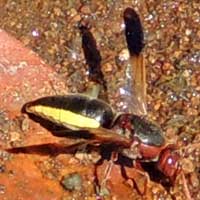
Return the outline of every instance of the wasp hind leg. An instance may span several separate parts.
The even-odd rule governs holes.
[[[109,189],[107,185],[107,181],[109,181],[113,166],[115,162],[116,160],[117,162],[118,157],[118,153],[116,152],[111,152],[111,154],[110,159],[106,165],[106,167],[103,173],[101,180],[100,181],[97,173],[97,166],[102,164],[103,164],[104,157],[103,159],[102,157],[102,160],[97,164],[99,165],[96,165],[95,172],[95,179],[96,177],[95,185],[95,189],[97,196],[99,196],[101,197],[110,195],[110,193]]]

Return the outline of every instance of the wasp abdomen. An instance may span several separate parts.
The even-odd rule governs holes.
[[[24,109],[27,113],[30,113],[51,121],[71,129],[84,128],[97,128],[101,126],[107,128],[110,126],[113,120],[114,116],[113,112],[110,106],[106,103],[100,100],[96,99],[92,99],[86,96],[82,95],[69,95],[65,96],[53,96],[45,97],[41,98],[29,103],[25,104]]]

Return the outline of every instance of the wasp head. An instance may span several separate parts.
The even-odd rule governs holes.
[[[179,173],[180,169],[180,167],[179,163],[180,157],[173,146],[167,146],[160,154],[160,155],[159,159],[157,163],[157,168],[167,177],[173,182],[174,182],[176,178]]]

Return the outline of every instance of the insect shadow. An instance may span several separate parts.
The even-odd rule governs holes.
[[[61,125],[58,125],[50,121],[43,118],[30,113],[26,113],[24,106],[23,106],[21,110],[22,114],[26,114],[30,117],[29,118],[38,123],[43,127],[49,131],[53,136],[70,139],[71,143],[67,145],[67,142],[62,144],[56,143],[51,143],[35,145],[32,145],[24,147],[18,147],[7,150],[11,153],[23,153],[32,154],[47,155],[56,156],[63,153],[70,154],[74,154],[81,146],[85,146],[84,148],[86,147],[85,151],[88,152],[94,151],[98,151],[101,157],[101,158],[98,162],[97,160],[96,166],[98,166],[102,164],[104,160],[110,160],[112,156],[112,152],[116,152],[116,147],[115,143],[100,144],[94,145],[95,144],[90,144],[90,139],[91,141],[94,139],[94,135],[89,132],[90,131],[84,130],[71,130],[66,128]],[[121,166],[133,167],[133,163],[132,159],[130,159],[120,154],[119,154],[118,158],[114,163]]]

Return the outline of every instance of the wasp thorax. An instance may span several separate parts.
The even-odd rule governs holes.
[[[134,134],[133,132],[134,137],[137,137],[142,143],[154,146],[163,146],[165,143],[165,139],[162,131],[160,127],[152,122],[148,120],[143,117],[138,116],[136,115],[132,115],[131,118],[131,123],[133,128]]]

